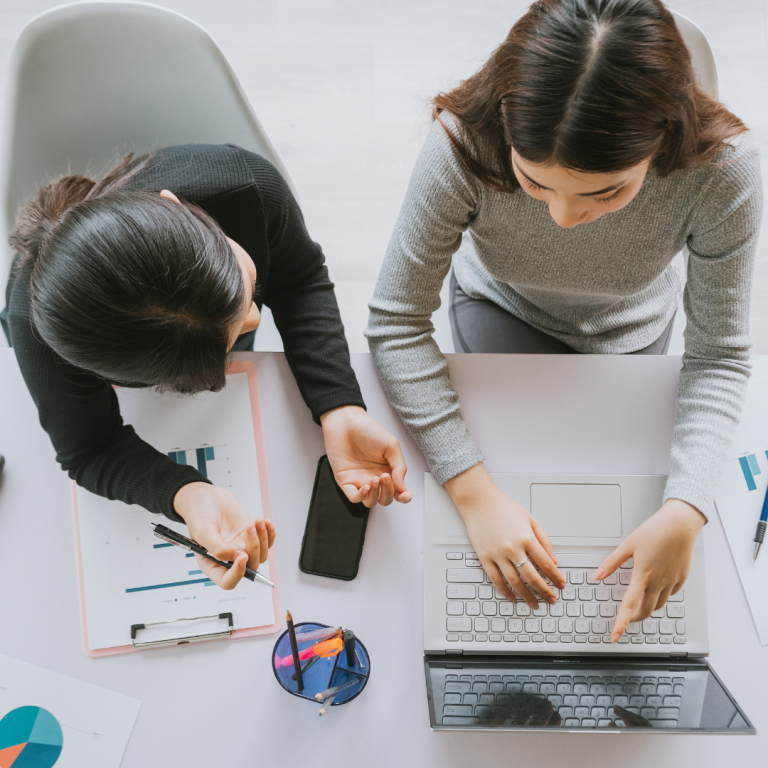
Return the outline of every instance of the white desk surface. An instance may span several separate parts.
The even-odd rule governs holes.
[[[141,699],[142,707],[122,768],[222,766],[330,766],[350,761],[367,766],[421,766],[522,765],[671,767],[762,764],[768,749],[768,648],[760,646],[719,519],[714,519],[705,529],[712,665],[758,729],[758,736],[718,736],[538,733],[436,733],[430,732],[422,660],[422,510],[424,461],[388,405],[368,354],[352,357],[370,412],[400,438],[410,468],[408,479],[414,497],[410,505],[375,509],[371,515],[359,575],[352,583],[304,575],[296,567],[317,459],[324,452],[320,430],[312,423],[282,353],[247,353],[257,363],[283,602],[297,620],[316,620],[352,627],[372,654],[372,676],[366,691],[352,703],[318,719],[315,706],[284,693],[274,680],[269,659],[275,636],[217,642],[97,659],[87,658],[82,647],[68,479],[56,465],[52,448],[40,425],[11,350],[0,350],[0,448],[7,460],[0,498],[0,653]],[[640,356],[528,356],[450,355],[452,381],[460,395],[467,424],[486,455],[488,470],[611,473],[666,473],[680,358]],[[768,359],[756,359],[756,366],[768,371]]]

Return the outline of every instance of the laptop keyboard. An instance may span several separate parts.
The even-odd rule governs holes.
[[[542,600],[534,610],[523,601],[511,602],[505,599],[490,582],[474,552],[448,552],[446,575],[446,642],[451,643],[465,642],[518,643],[611,644],[610,635],[618,608],[624,596],[632,574],[631,561],[600,582],[590,578],[600,563],[589,565],[583,555],[561,555],[558,569],[568,583],[564,589],[556,589],[547,577],[539,572],[558,597],[558,602],[552,606]],[[630,623],[618,643],[637,645],[684,645],[686,641],[684,590],[680,590],[676,595],[670,596],[666,605],[641,622]]]
[[[496,675],[446,674],[442,711],[442,725],[504,725],[507,719],[519,719],[519,713],[523,712],[529,725],[561,725],[565,727],[621,727],[632,726],[664,728],[677,728],[685,678],[660,676]],[[541,712],[541,722],[536,722],[536,711]]]

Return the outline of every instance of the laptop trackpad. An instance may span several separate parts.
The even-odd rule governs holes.
[[[534,483],[530,485],[531,497],[531,512],[550,537],[575,537],[618,538],[622,536],[621,489],[619,484],[560,484]]]

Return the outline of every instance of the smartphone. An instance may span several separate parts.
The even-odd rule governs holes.
[[[319,459],[299,560],[300,570],[306,573],[343,580],[353,580],[357,575],[364,542],[369,510],[364,504],[350,502],[336,482],[328,459],[325,455]]]

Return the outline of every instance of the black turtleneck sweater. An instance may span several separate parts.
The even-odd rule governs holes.
[[[160,149],[130,183],[128,188],[152,191],[166,189],[206,210],[218,223],[227,236],[242,246],[255,262],[260,289],[257,304],[269,306],[283,341],[286,357],[316,423],[326,411],[345,405],[365,406],[351,363],[338,308],[320,246],[309,238],[299,206],[279,172],[264,158],[231,145],[187,145]],[[30,272],[28,268],[10,279],[7,290],[8,322],[11,342],[27,385],[38,408],[40,422],[52,440],[60,464],[78,484],[95,493],[180,520],[173,508],[174,495],[184,484],[205,479],[191,466],[180,466],[142,440],[132,427],[123,423],[112,383],[65,361],[36,334],[30,315]]]

